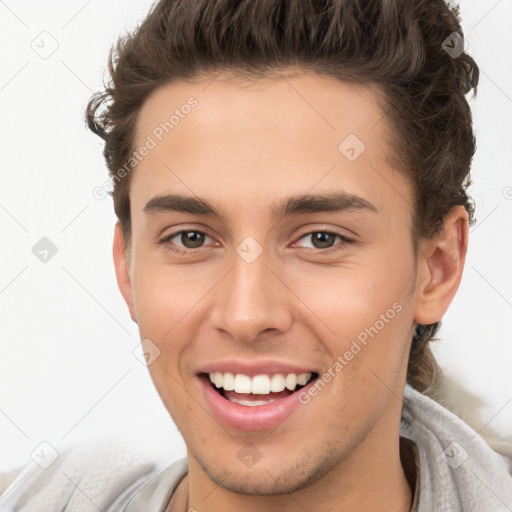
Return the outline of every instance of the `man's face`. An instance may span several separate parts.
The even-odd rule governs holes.
[[[177,82],[158,88],[142,107],[137,123],[135,148],[150,147],[135,170],[130,192],[132,221],[130,309],[150,353],[158,355],[148,367],[154,384],[187,444],[191,471],[198,470],[226,488],[244,493],[277,494],[299,489],[356,458],[369,460],[383,442],[395,451],[410,340],[413,331],[418,277],[411,236],[412,188],[408,180],[389,165],[388,123],[375,92],[311,74],[246,82],[217,78],[194,83]],[[208,203],[219,215],[180,207],[165,197],[170,194]],[[315,379],[299,390],[268,393],[268,389],[294,388],[294,375],[309,374]],[[339,209],[331,207],[336,193],[361,199],[337,200]],[[301,196],[328,196],[329,201],[300,201]],[[210,374],[227,388],[219,391],[209,379]],[[172,129],[161,127],[175,113]]]

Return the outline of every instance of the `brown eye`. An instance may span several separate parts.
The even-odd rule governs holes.
[[[327,232],[315,232],[311,234],[312,240],[314,247],[319,249],[331,247],[334,243],[335,239],[337,235]]]
[[[200,248],[204,242],[205,236],[203,233],[196,231],[182,231],[180,239],[184,247],[191,249]]]
[[[352,243],[352,240],[341,234],[336,232],[332,232],[328,230],[318,231],[310,232],[302,236],[297,243],[301,247],[311,249],[325,250],[326,253],[328,249],[335,248],[344,249],[348,244]],[[336,239],[340,240],[336,243]],[[309,241],[306,244],[305,241]]]
[[[194,250],[203,248],[206,239],[209,239],[211,243],[215,241],[211,237],[200,231],[192,230],[182,230],[164,237],[159,243],[166,246],[166,248],[178,253],[183,254],[188,252],[192,253]]]

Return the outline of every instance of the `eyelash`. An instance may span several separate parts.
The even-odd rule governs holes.
[[[323,249],[317,249],[305,248],[320,253],[329,253],[335,250],[342,250],[346,249],[345,245],[353,243],[353,240],[338,232],[327,229],[322,229],[308,232],[299,237],[297,241],[317,233],[326,233],[332,235],[337,236],[341,239],[342,243]],[[180,254],[192,254],[204,248],[204,247],[193,249],[183,249],[179,248],[170,242],[170,240],[183,233],[190,232],[202,234],[209,236],[208,234],[202,231],[191,229],[185,229],[170,234],[159,241],[159,244],[169,244],[169,249],[174,252]]]

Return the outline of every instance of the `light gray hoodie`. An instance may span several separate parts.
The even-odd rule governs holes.
[[[400,436],[415,442],[419,468],[419,477],[414,498],[413,512],[512,512],[512,459],[493,451],[481,436],[459,418],[432,399],[406,384]],[[0,512],[119,512],[165,512],[174,490],[187,472],[187,459],[181,459],[167,466],[124,450],[102,451],[100,457],[98,452],[72,450],[63,454],[46,471],[33,463],[28,465],[0,497]]]

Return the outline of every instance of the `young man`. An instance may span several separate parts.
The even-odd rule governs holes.
[[[103,138],[118,220],[114,236],[114,259],[118,283],[133,321],[137,323],[153,384],[187,444],[187,458],[171,464],[165,471],[132,474],[121,484],[97,480],[88,497],[99,510],[228,512],[237,510],[294,511],[504,511],[512,509],[512,479],[506,458],[493,451],[475,431],[426,395],[436,391],[437,366],[428,346],[461,281],[473,211],[466,190],[475,146],[466,94],[478,84],[478,67],[464,51],[458,11],[439,0],[304,1],[256,0],[161,0],[136,31],[119,42],[109,66],[112,80],[105,93],[93,96],[86,115],[91,129]],[[64,468],[55,466],[49,484],[48,475],[25,486],[25,508],[39,501],[53,484],[56,510],[76,510],[85,493],[58,475]],[[93,481],[98,472],[90,471],[80,482]]]

